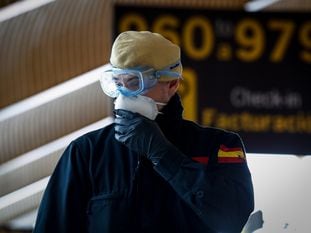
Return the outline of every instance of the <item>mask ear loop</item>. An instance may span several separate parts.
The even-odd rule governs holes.
[[[157,102],[154,103],[157,105],[159,105],[163,107],[167,105],[167,103]],[[165,114],[163,112],[159,111],[159,108],[158,110],[158,114]]]

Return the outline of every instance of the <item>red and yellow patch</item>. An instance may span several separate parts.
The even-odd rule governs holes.
[[[245,155],[243,149],[239,147],[230,148],[225,146],[226,145],[221,144],[217,154],[218,158],[218,163],[241,163],[245,162]],[[193,160],[202,164],[208,164],[209,160],[209,157],[205,156],[195,156],[197,157],[192,157]]]
[[[245,162],[245,155],[242,148],[238,147],[232,148],[226,147],[226,146],[222,144],[219,149],[218,152],[218,162],[221,163],[241,163]]]

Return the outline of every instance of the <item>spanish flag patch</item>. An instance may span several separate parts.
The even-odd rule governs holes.
[[[238,147],[232,148],[226,147],[225,145],[221,144],[219,149],[218,152],[218,163],[241,163],[245,162],[245,155],[242,148]]]

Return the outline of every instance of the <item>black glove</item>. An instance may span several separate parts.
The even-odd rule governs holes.
[[[163,155],[165,151],[173,145],[169,142],[166,138],[159,127],[156,122],[149,119],[137,113],[133,113],[129,111],[119,109],[114,111],[116,116],[115,121],[115,138],[120,142],[126,145],[130,149],[139,153],[143,154],[155,164],[156,164]]]

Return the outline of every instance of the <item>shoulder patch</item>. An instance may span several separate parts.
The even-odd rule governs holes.
[[[221,144],[219,149],[218,152],[218,162],[221,163],[241,163],[245,162],[245,155],[242,148],[238,147],[234,147],[232,148],[224,146],[226,145]]]

